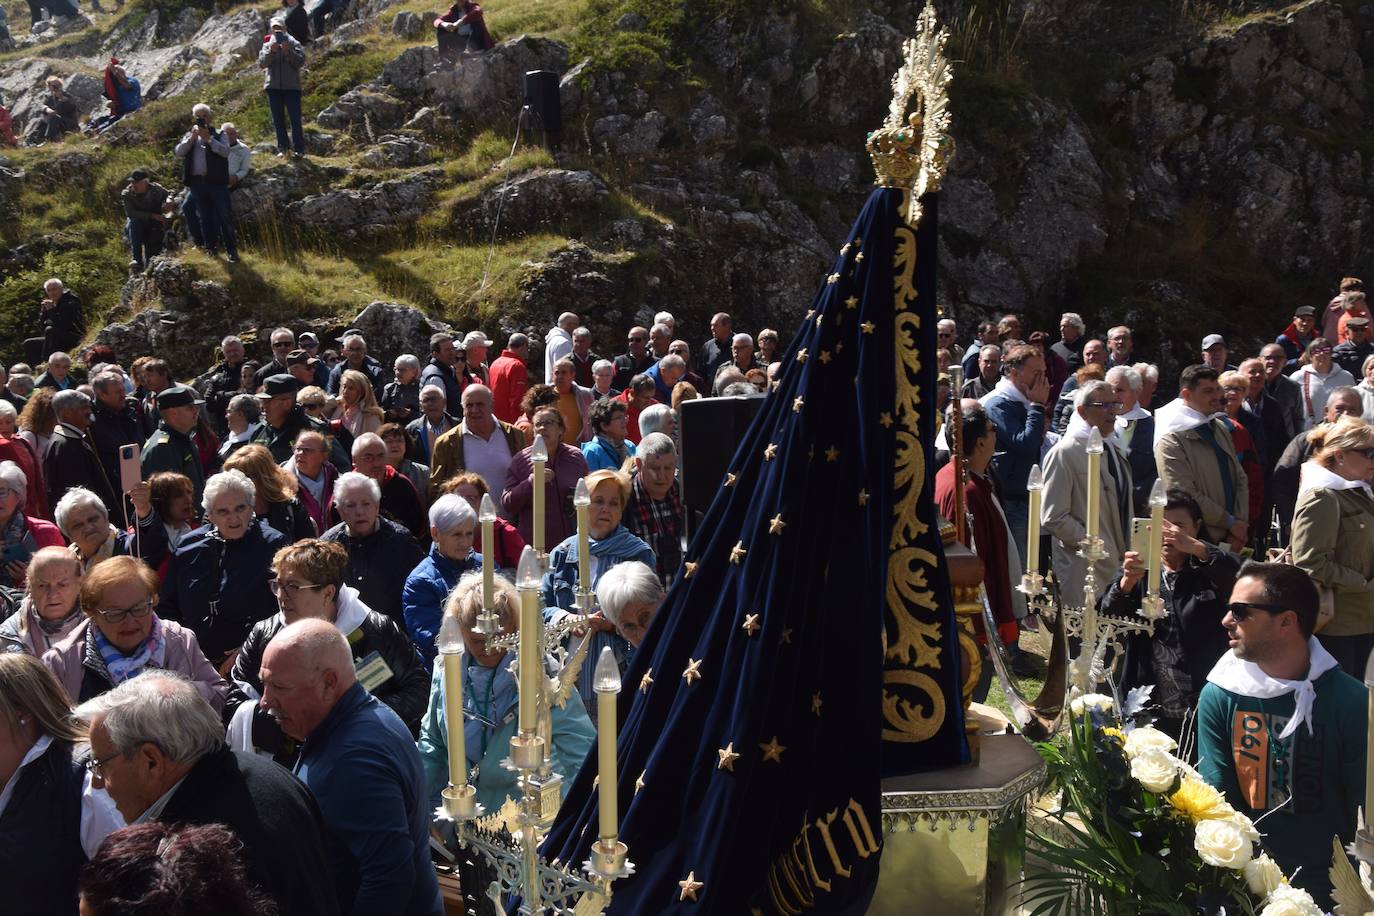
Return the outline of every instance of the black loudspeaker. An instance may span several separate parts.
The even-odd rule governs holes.
[[[681,448],[681,468],[683,499],[688,518],[694,522],[699,515],[705,512],[718,493],[735,451],[766,398],[743,396],[698,399],[682,402],[679,408],[679,420]]]
[[[557,137],[561,134],[562,124],[558,74],[547,70],[532,70],[525,73],[525,100],[535,117],[535,126],[540,127],[552,138]]]

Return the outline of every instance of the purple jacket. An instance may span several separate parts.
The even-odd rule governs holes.
[[[92,623],[88,619],[77,626],[70,635],[45,653],[42,660],[45,666],[57,676],[74,706],[112,688],[93,638],[87,635]],[[176,672],[191,680],[197,691],[218,713],[222,709],[229,687],[201,652],[195,633],[171,621],[161,620],[166,641],[164,670]]]
[[[575,521],[571,507],[571,494],[579,479],[588,474],[588,466],[582,452],[576,448],[560,443],[551,455],[548,467],[554,471],[555,478],[553,483],[546,485],[544,506],[545,518],[545,543],[543,547],[546,552],[566,538],[576,533]],[[533,544],[533,497],[531,449],[527,447],[514,456],[509,467],[502,500],[507,517],[514,519],[519,533],[527,544]]]

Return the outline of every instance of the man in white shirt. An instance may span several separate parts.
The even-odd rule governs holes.
[[[566,312],[559,316],[556,326],[551,328],[547,336],[544,357],[544,376],[546,384],[554,384],[554,365],[561,359],[570,355],[573,347],[573,333],[580,324],[580,317],[574,313]]]
[[[457,475],[466,472],[478,473],[486,483],[490,492],[498,494],[505,488],[507,471],[513,457],[526,446],[525,433],[495,417],[493,410],[494,399],[491,390],[481,384],[469,384],[462,396],[463,422],[442,436],[433,445],[429,491],[431,502],[438,497],[443,483]]]

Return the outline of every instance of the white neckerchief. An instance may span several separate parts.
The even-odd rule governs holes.
[[[1003,376],[992,391],[980,399],[980,403],[986,405],[990,399],[999,395],[1014,400],[1028,407],[1032,406],[1030,399],[1018,389],[1009,377]]]
[[[52,742],[51,736],[41,735],[25,755],[18,767],[0,792],[0,813],[2,815],[13,794],[25,766],[36,760],[44,754]]]
[[[1344,478],[1314,461],[1310,460],[1301,465],[1299,495],[1315,489],[1334,490],[1342,490],[1362,488],[1373,497],[1374,492],[1368,482],[1361,480],[1352,480]]]
[[[1273,678],[1264,673],[1257,664],[1237,658],[1233,650],[1225,653],[1210,672],[1206,680],[1239,695],[1260,699],[1269,699],[1295,692],[1295,712],[1279,735],[1284,740],[1294,733],[1302,722],[1307,722],[1310,734],[1314,734],[1311,713],[1315,697],[1314,681],[1338,664],[1314,637],[1309,637],[1308,646],[1310,657],[1308,676],[1303,681]]]
[[[369,607],[362,601],[356,588],[344,584],[339,590],[336,605],[334,624],[341,634],[346,637],[361,626],[370,611]],[[276,618],[285,625],[286,621],[283,613],[279,611]]]
[[[1119,429],[1131,421],[1142,419],[1152,416],[1151,412],[1147,409],[1143,407],[1138,403],[1129,411],[1126,411],[1117,418],[1117,425]]]
[[[251,439],[262,425],[261,423],[254,423],[240,433],[235,433],[230,431],[219,450],[219,455],[226,455],[229,449],[235,444],[245,442]]]
[[[1170,433],[1188,431],[1207,424],[1213,419],[1225,415],[1219,412],[1210,416],[1205,415],[1186,404],[1182,398],[1178,398],[1160,408],[1155,414],[1157,438]]]

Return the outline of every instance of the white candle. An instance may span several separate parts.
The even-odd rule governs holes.
[[[443,662],[443,679],[445,694],[445,721],[447,729],[447,742],[450,786],[459,787],[467,784],[467,764],[465,747],[463,679],[464,645],[459,620],[451,614],[445,614],[437,639],[437,646]]]
[[[479,517],[482,527],[482,539],[483,611],[492,611],[494,592],[494,523],[496,516],[495,506],[490,494],[484,494],[480,506]]]
[[[578,587],[587,591],[591,590],[589,518],[590,494],[587,487],[586,478],[578,480],[574,494],[573,503],[576,511],[578,562]],[[581,608],[583,614],[588,613],[589,608]]]
[[[536,553],[542,555],[545,547],[545,514],[544,507],[546,486],[544,471],[548,456],[546,446],[542,438],[537,434],[531,450],[533,494],[533,534],[532,545]]]
[[[540,605],[539,594],[541,583],[541,564],[532,547],[527,545],[523,551],[517,569],[517,587],[520,597],[520,626],[518,646],[519,687],[518,726],[521,733],[533,732],[537,723],[537,695],[541,664],[538,642]]]
[[[1089,436],[1086,448],[1088,460],[1087,475],[1086,528],[1086,537],[1091,539],[1096,537],[1099,529],[1100,495],[1100,465],[1103,448],[1102,438],[1098,429],[1094,426]]]
[[[1043,481],[1043,474],[1038,463],[1031,468],[1028,480],[1029,511],[1026,550],[1026,572],[1031,575],[1038,573]]]
[[[616,769],[617,720],[616,715],[617,695],[621,688],[621,681],[613,650],[608,646],[603,648],[594,672],[594,689],[597,695],[598,710],[599,837],[605,845],[614,845],[618,831],[618,791]]]
[[[1147,594],[1153,596],[1158,594],[1160,581],[1162,558],[1162,545],[1163,513],[1166,502],[1166,494],[1163,479],[1157,479],[1152,487],[1149,498],[1149,504],[1151,508],[1148,566]]]

